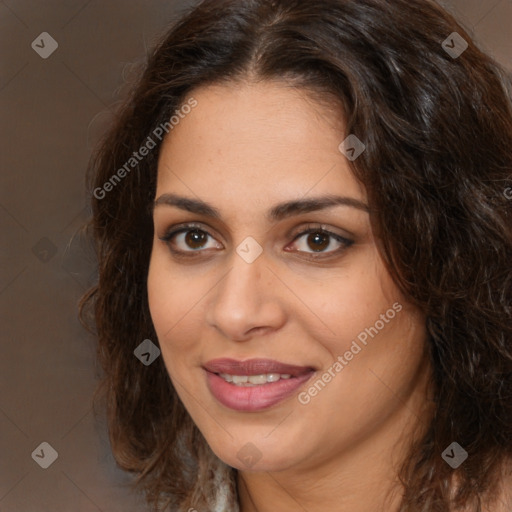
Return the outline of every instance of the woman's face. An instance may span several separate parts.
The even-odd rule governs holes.
[[[185,407],[217,456],[237,469],[276,471],[292,468],[303,469],[325,463],[369,443],[388,446],[413,415],[415,404],[421,403],[425,396],[424,317],[407,302],[393,283],[379,255],[371,229],[364,187],[352,176],[346,156],[337,148],[347,136],[339,119],[295,89],[268,82],[255,85],[206,87],[193,92],[197,105],[169,132],[160,152],[154,221],[155,233],[148,278],[149,305],[165,365]]]

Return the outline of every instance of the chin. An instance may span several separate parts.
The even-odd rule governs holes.
[[[289,469],[291,465],[295,465],[296,453],[296,447],[284,444],[284,439],[277,437],[271,441],[262,435],[257,439],[253,437],[238,438],[237,440],[226,443],[219,444],[218,442],[208,443],[215,455],[226,464],[240,471],[254,471],[258,472],[263,471],[275,472],[282,471]]]

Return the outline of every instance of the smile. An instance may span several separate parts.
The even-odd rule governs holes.
[[[266,359],[253,359],[245,361],[239,361],[231,359],[219,359],[210,361],[204,365],[208,389],[216,400],[221,404],[233,410],[244,412],[255,412],[274,406],[292,395],[307,381],[315,374],[315,369],[307,366],[292,365]]]
[[[261,385],[272,382],[276,382],[282,379],[288,379],[292,376],[289,374],[282,374],[274,373],[255,375],[247,375],[243,376],[237,375],[231,375],[223,373],[218,375],[228,382],[238,386],[250,386]]]

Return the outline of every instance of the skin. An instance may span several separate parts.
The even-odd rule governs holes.
[[[346,137],[340,114],[316,103],[306,92],[275,82],[201,87],[191,94],[199,103],[166,137],[159,157],[156,199],[167,192],[209,202],[221,212],[221,221],[163,204],[154,208],[155,234],[147,283],[150,309],[166,368],[184,405],[217,457],[237,469],[241,512],[269,512],[277,506],[281,512],[341,510],[364,512],[397,510],[401,492],[394,476],[412,438],[423,432],[433,411],[427,398],[430,367],[424,356],[426,318],[399,293],[379,255],[367,211],[343,205],[271,222],[266,219],[267,210],[279,202],[335,194],[367,202],[364,187],[352,175],[348,161],[337,147]],[[241,360],[260,357],[317,369],[313,382],[331,367],[364,329],[374,325],[395,302],[403,307],[306,406],[295,395],[261,412],[237,412],[222,405],[209,393],[202,365],[213,358],[228,357]],[[310,223],[354,241],[347,248],[331,237],[320,247],[325,257],[312,260],[318,246],[307,233],[295,239]],[[160,240],[172,226],[191,221],[211,235],[195,245],[179,234],[167,242]],[[264,250],[250,265],[235,250],[250,235]],[[249,468],[236,455],[248,443],[254,444],[261,458]],[[197,255],[178,259],[169,247]],[[310,380],[299,391],[308,390]]]

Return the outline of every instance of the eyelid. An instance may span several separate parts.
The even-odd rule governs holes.
[[[308,223],[297,228],[291,231],[290,235],[294,240],[300,235],[306,234],[309,230],[314,231],[324,232],[332,236],[341,238],[348,242],[354,242],[348,237],[354,237],[354,235],[349,234],[345,235],[338,232],[334,231],[335,228],[331,228],[327,225],[322,223],[316,223]]]
[[[293,238],[292,244],[298,239],[312,232],[320,232],[334,239],[343,246],[334,250],[324,252],[290,251],[286,251],[305,255],[306,258],[319,260],[323,258],[333,257],[338,255],[353,244],[354,240],[332,230],[324,224],[318,223],[311,223],[301,226],[292,231],[288,236]],[[170,248],[170,240],[179,234],[195,230],[201,231],[211,238],[216,239],[210,232],[211,228],[201,223],[192,222],[175,225],[168,229],[163,236],[158,237],[161,241],[165,242],[173,253],[179,256],[192,257],[199,255],[209,249],[186,250],[174,249]]]
[[[339,233],[335,232],[324,224],[315,223],[302,226],[291,233],[294,233],[292,243],[293,244],[299,239],[311,233],[321,233],[337,241],[342,246],[336,249],[328,251],[309,252],[307,251],[286,251],[298,254],[303,258],[318,262],[332,258],[340,257],[342,253],[352,245],[354,244],[354,240],[347,237]]]
[[[188,223],[186,222],[181,224],[175,225],[165,231],[164,235],[157,237],[162,241],[170,247],[170,240],[179,234],[188,232],[189,231],[197,230],[203,232],[211,238],[216,239],[216,237],[210,232],[213,231],[208,225],[205,229],[205,225],[201,223],[190,222]],[[205,250],[191,250],[187,251],[172,249],[170,248],[171,252],[175,253],[188,254],[194,254],[198,253],[205,252]]]
[[[203,223],[189,222],[185,222],[173,226],[165,230],[164,236],[159,237],[160,240],[163,240],[181,231],[192,230],[196,229],[202,231],[206,233],[210,236],[214,236],[210,232],[211,228]]]

